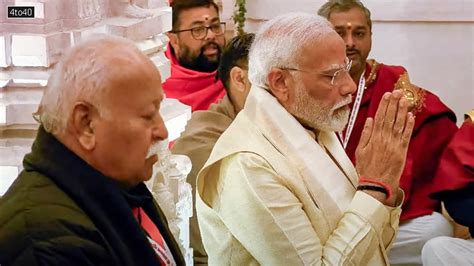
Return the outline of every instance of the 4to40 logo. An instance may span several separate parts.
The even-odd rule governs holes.
[[[35,16],[35,11],[34,6],[8,6],[7,9],[7,18],[34,18]]]

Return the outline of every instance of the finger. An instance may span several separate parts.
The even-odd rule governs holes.
[[[380,132],[382,128],[383,122],[386,112],[389,101],[391,97],[391,93],[390,92],[386,92],[383,96],[382,99],[379,104],[377,111],[375,115],[374,122],[374,130],[378,132]]]
[[[414,127],[415,123],[415,119],[412,113],[410,111],[407,115],[406,123],[402,136],[401,141],[402,139],[402,145],[405,149],[407,147],[410,141],[411,137]]]
[[[404,98],[406,97],[402,97],[399,102],[398,111],[397,111],[395,123],[393,127],[394,132],[396,137],[400,137],[401,136],[405,126],[408,112],[408,101]]]
[[[387,109],[383,124],[383,130],[388,137],[392,132],[393,128],[396,117],[399,102],[403,94],[400,90],[397,90],[393,92],[387,107]]]
[[[373,129],[373,118],[367,118],[367,119],[364,126],[358,146],[361,148],[365,148],[369,142]]]

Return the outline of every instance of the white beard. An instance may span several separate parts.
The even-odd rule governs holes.
[[[346,125],[348,121],[350,113],[350,109],[347,105],[352,102],[352,96],[348,95],[346,98],[332,106],[328,105],[323,101],[314,99],[308,92],[300,80],[298,80],[295,90],[295,103],[287,110],[298,119],[302,123],[306,126],[323,131],[333,131],[335,132],[342,131]]]

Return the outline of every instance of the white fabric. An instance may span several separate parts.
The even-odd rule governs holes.
[[[432,239],[427,242],[423,248],[422,253],[422,257],[423,265],[427,266],[431,266],[452,265],[468,266],[474,265],[474,239],[465,240],[463,239],[448,237],[443,236]]]
[[[339,164],[340,169],[311,136],[301,124],[289,113],[279,103],[265,88],[253,87],[248,97],[243,111],[251,121],[262,121],[262,133],[269,138],[270,142],[290,160],[291,165],[300,172],[310,191],[315,197],[316,203],[318,200],[331,204],[319,204],[320,209],[329,214],[329,222],[335,227],[342,216],[345,209],[351,202],[358,183],[358,175],[352,163],[344,151],[334,132],[320,132],[317,138],[328,150]]]
[[[278,265],[388,265],[386,251],[395,239],[403,193],[399,193],[399,205],[395,208],[387,207],[365,193],[356,191],[357,174],[333,132],[320,132],[316,139],[325,147],[326,153],[313,137],[264,89],[252,87],[244,108],[218,141],[197,180],[196,207],[204,245],[209,255],[209,265],[251,265],[255,264]]]
[[[389,257],[391,265],[422,265],[421,252],[423,247],[427,241],[433,238],[441,236],[453,236],[453,228],[450,222],[438,212],[434,212],[430,215],[427,215],[406,221],[400,224],[398,234],[390,252]]]

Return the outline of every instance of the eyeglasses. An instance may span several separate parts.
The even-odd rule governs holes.
[[[342,73],[345,72],[349,72],[351,68],[352,64],[352,60],[349,60],[347,57],[345,60],[344,66],[338,69],[332,74],[325,73],[323,72],[318,72],[317,74],[324,76],[331,77],[331,85],[335,86],[339,84],[343,76]],[[303,70],[296,68],[279,68],[282,69],[292,71],[298,71],[302,72],[311,73],[315,71],[306,70]]]
[[[226,27],[225,28],[226,23],[225,22],[222,22],[218,23],[212,24],[208,26],[201,26],[195,27],[188,29],[173,31],[170,32],[174,33],[178,33],[183,32],[190,31],[193,38],[197,40],[202,40],[207,37],[208,31],[209,30],[211,30],[215,35],[219,36],[224,34]]]

